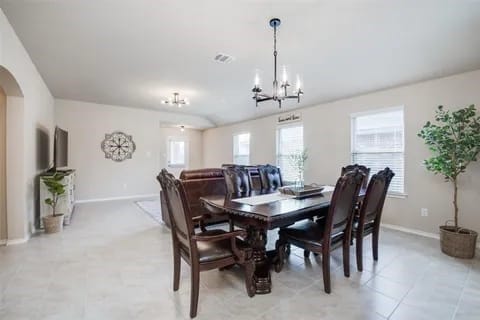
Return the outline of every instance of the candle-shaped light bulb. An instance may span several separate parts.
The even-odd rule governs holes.
[[[259,76],[260,75],[256,74],[254,80],[254,85],[255,87],[259,87],[260,81]]]
[[[283,83],[286,83],[288,79],[287,78],[287,74],[286,67],[283,67],[283,71],[282,78]]]
[[[297,76],[296,83],[296,90],[297,92],[301,90],[301,82],[299,76]]]

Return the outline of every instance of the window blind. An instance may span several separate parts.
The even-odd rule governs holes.
[[[371,169],[371,175],[387,167],[393,170],[395,175],[390,185],[389,193],[404,193],[404,118],[403,109],[395,109],[395,110],[376,112],[352,117],[352,163],[356,163],[367,166]]]
[[[282,178],[285,183],[291,183],[295,181],[298,177],[298,173],[292,165],[290,157],[291,155],[300,153],[304,150],[303,137],[303,125],[298,125],[294,126],[279,127],[277,130],[277,166],[281,168]]]
[[[233,163],[240,165],[249,165],[250,159],[250,133],[244,133],[240,134],[233,135]]]

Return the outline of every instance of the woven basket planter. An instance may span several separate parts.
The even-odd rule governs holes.
[[[64,215],[51,216],[50,214],[50,216],[42,217],[45,233],[50,234],[59,232],[63,230],[63,227]]]
[[[440,238],[441,248],[442,252],[450,256],[459,258],[470,259],[475,256],[476,243],[478,234],[472,230],[462,228],[458,228],[458,233],[456,228],[452,226],[440,226]]]

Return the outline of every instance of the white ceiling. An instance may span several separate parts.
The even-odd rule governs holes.
[[[378,1],[252,0],[31,0],[0,0],[1,6],[55,97],[108,104],[188,113],[202,116],[219,125],[279,112],[276,103],[263,103],[256,109],[251,92],[255,70],[259,69],[265,91],[270,91],[272,78],[272,30],[267,24],[272,16],[283,20],[278,35],[279,65],[286,64],[292,75],[300,74],[304,84],[305,95],[300,105],[293,101],[286,103],[282,111],[351,96],[363,93],[480,68],[480,2],[473,0],[389,0]],[[161,104],[161,100],[169,97],[175,90],[188,97],[192,105],[180,109]],[[219,52],[231,54],[236,60],[229,64],[217,64],[212,58]]]

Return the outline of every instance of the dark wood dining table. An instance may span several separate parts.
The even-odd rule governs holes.
[[[243,228],[247,231],[247,236],[246,240],[248,245],[252,247],[256,266],[255,277],[256,293],[261,294],[270,293],[272,285],[270,273],[271,265],[271,258],[268,257],[266,248],[267,242],[267,231],[273,229],[290,225],[300,220],[311,218],[315,216],[322,216],[326,214],[330,203],[333,192],[329,191],[315,195],[302,198],[282,198],[276,201],[254,205],[236,202],[237,199],[274,193],[267,191],[252,191],[247,194],[231,194],[216,196],[207,196],[200,198],[203,204],[211,213],[228,213],[230,218],[236,226]]]

